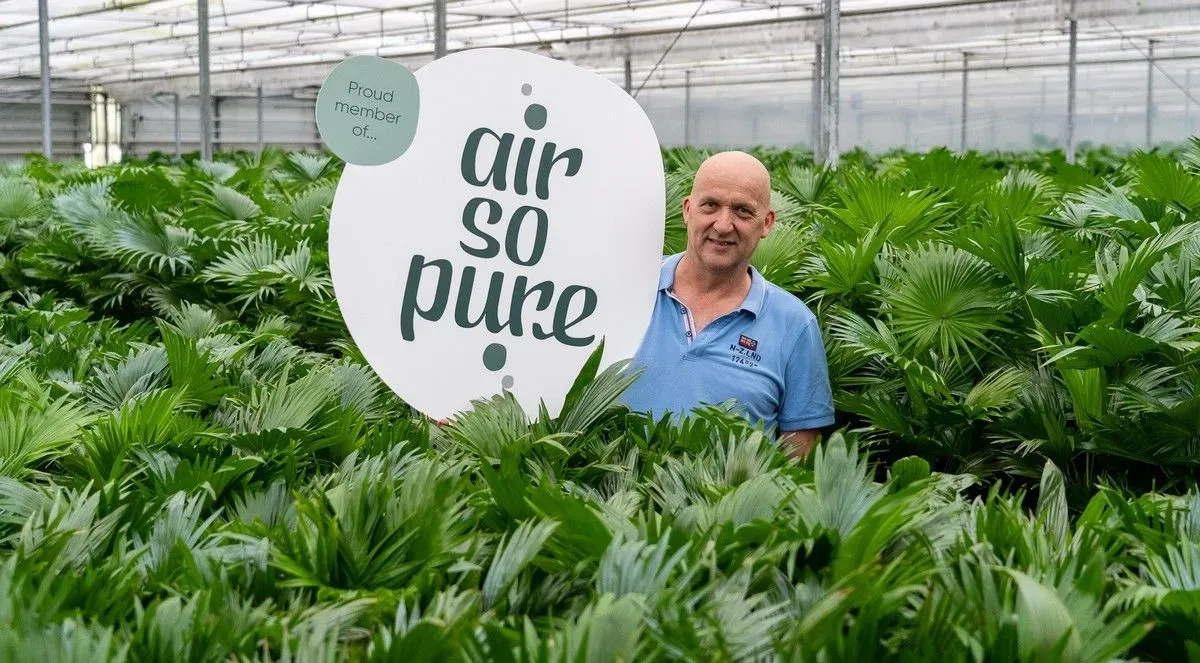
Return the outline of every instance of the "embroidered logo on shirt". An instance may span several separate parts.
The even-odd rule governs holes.
[[[744,335],[740,335],[739,342],[740,346],[749,350],[756,351],[758,342],[754,339],[748,337]]]

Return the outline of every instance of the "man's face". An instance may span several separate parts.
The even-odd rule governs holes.
[[[718,163],[702,169],[697,173],[691,194],[684,202],[684,219],[687,226],[688,251],[704,269],[712,273],[732,272],[744,268],[761,239],[768,235],[774,224],[775,216],[770,207],[770,192],[769,177],[741,164]]]

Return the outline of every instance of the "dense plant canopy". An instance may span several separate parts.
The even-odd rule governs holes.
[[[974,660],[1005,661],[1200,660],[1200,491],[1196,491],[1200,324],[1200,146],[1172,154],[1090,153],[1075,167],[1055,155],[854,154],[834,173],[793,152],[759,152],[773,173],[779,224],[754,257],[759,270],[809,303],[824,329],[840,422],[808,460],[788,460],[766,437],[715,405],[676,426],[625,411],[614,402],[632,376],[588,362],[558,418],[529,421],[508,396],[485,399],[443,428],[431,427],[384,388],[348,339],[332,295],[324,244],[339,165],[327,156],[275,152],[178,163],[162,157],[92,170],[34,159],[0,172],[0,656],[3,660],[260,661]],[[703,153],[668,151],[667,253],[684,246],[678,204]]]

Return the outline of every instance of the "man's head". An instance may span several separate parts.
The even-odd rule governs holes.
[[[704,271],[717,275],[733,275],[746,268],[759,241],[768,235],[775,223],[775,214],[770,205],[770,175],[764,165],[754,157],[743,152],[732,151],[715,154],[705,160],[697,171],[691,192],[684,202],[684,220],[687,227],[688,253]]]

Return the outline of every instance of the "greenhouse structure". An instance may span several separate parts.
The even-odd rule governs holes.
[[[677,663],[1200,663],[1200,0],[0,0],[0,663]]]
[[[663,145],[722,146],[739,145],[812,146],[827,140],[840,149],[949,148],[1010,149],[1097,144],[1137,147],[1176,142],[1197,131],[1200,42],[1200,6],[1186,0],[713,0],[702,1],[500,0],[301,2],[282,0],[112,2],[97,0],[17,0],[0,7],[0,153],[9,157],[38,149],[105,163],[123,154],[277,146],[300,149],[319,145],[311,108],[318,88],[333,66],[350,55],[373,54],[416,68],[447,51],[493,46],[526,49],[591,69],[630,90],[651,118]]]

